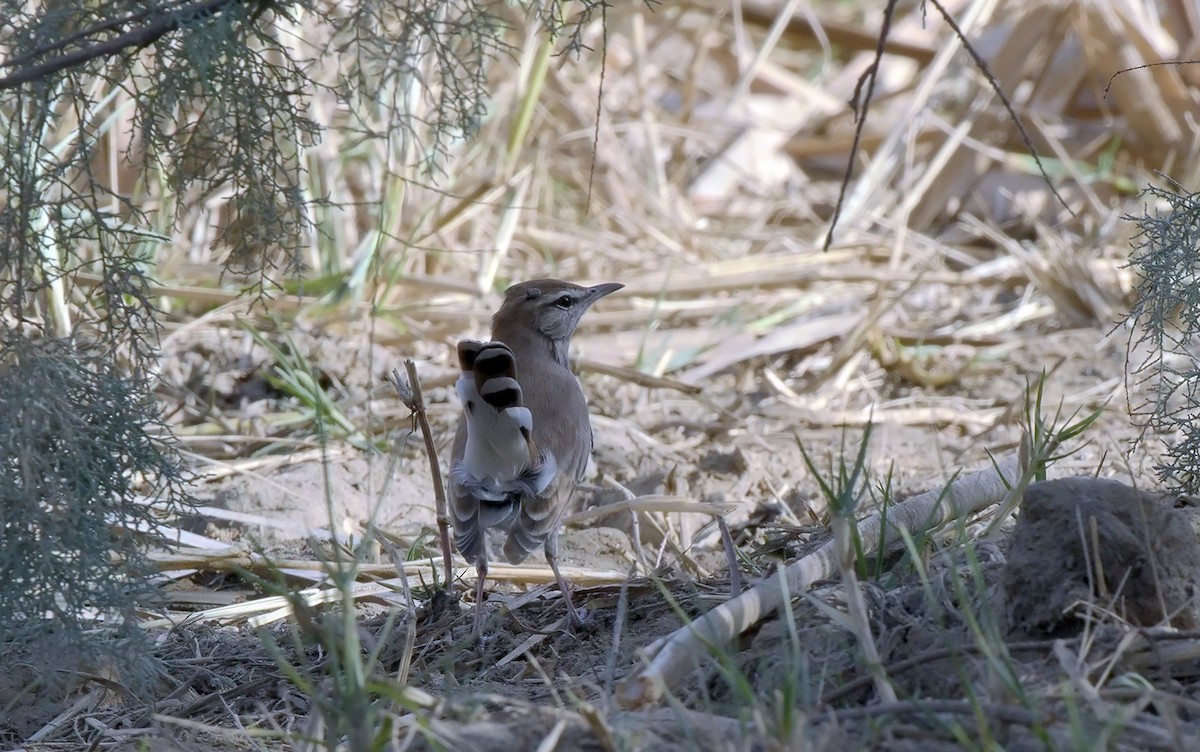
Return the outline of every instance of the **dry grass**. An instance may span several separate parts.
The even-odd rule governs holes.
[[[987,560],[954,570],[961,549],[911,551],[903,575],[871,577],[866,588],[885,672],[900,690],[900,701],[878,704],[841,616],[846,593],[823,585],[733,649],[716,649],[717,663],[661,687],[666,709],[618,711],[614,688],[640,665],[636,652],[725,600],[724,559],[712,513],[725,513],[752,579],[813,547],[828,513],[795,443],[822,460],[838,452],[845,427],[878,426],[866,466],[909,494],[1017,448],[1025,384],[1047,370],[1047,403],[1085,412],[1107,405],[1083,450],[1058,463],[1052,475],[1108,473],[1147,482],[1154,458],[1127,451],[1135,433],[1124,408],[1124,340],[1108,333],[1129,302],[1126,214],[1141,210],[1136,191],[1162,171],[1188,187],[1198,184],[1196,69],[1185,67],[1125,68],[1194,55],[1199,19],[1177,4],[987,1],[944,2],[1022,118],[1064,207],[1043,180],[1002,105],[942,19],[901,3],[856,156],[849,152],[855,122],[847,103],[873,57],[880,13],[875,4],[695,0],[681,4],[621,4],[584,31],[590,54],[547,58],[543,40],[522,20],[510,34],[515,56],[494,62],[490,110],[478,138],[457,145],[435,175],[413,171],[410,143],[354,140],[348,114],[315,96],[310,107],[330,130],[305,156],[311,195],[326,197],[306,259],[309,271],[270,299],[251,301],[221,268],[219,202],[183,206],[180,224],[155,256],[156,297],[166,313],[160,397],[213,505],[178,550],[157,558],[175,601],[169,613],[147,615],[172,675],[156,708],[121,704],[89,682],[36,724],[5,732],[31,749],[132,748],[131,738],[174,739],[185,749],[286,748],[332,711],[289,686],[250,628],[271,629],[288,661],[310,667],[326,659],[318,604],[345,599],[329,552],[381,526],[405,563],[354,562],[364,648],[381,676],[412,676],[403,698],[384,693],[399,748],[688,748],[699,737],[722,749],[908,748],[901,728],[929,748],[1037,744],[1050,748],[1185,748],[1195,740],[1194,637],[1107,624],[1059,643],[997,645],[974,611],[994,571]],[[490,570],[500,583],[493,641],[471,646],[458,605],[433,595],[442,578],[431,544],[432,496],[421,449],[385,375],[415,358],[437,438],[446,447],[454,419],[452,342],[481,334],[506,282],[543,276],[628,284],[586,318],[577,338],[582,376],[596,416],[597,468],[624,506],[605,518],[582,511],[576,521],[618,530],[617,553],[594,541],[583,564],[563,569],[583,590],[597,624],[579,636],[547,635],[562,614],[541,563]],[[831,249],[821,252],[846,164],[855,167]],[[306,371],[318,389],[310,401],[284,386],[281,375]],[[250,587],[231,570],[286,582],[298,596]],[[387,114],[366,104],[353,116],[382,129]],[[132,178],[113,170],[109,184],[128,193]],[[383,605],[403,614],[384,631]],[[916,675],[923,657],[941,676]],[[330,430],[332,410],[349,425]],[[101,280],[79,275],[80,291]]]

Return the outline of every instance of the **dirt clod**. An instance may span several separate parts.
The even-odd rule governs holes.
[[[1077,477],[1034,484],[1026,491],[1003,576],[1008,627],[1014,634],[1058,636],[1074,631],[1079,622],[1075,616],[1086,603],[1115,611],[1132,623],[1146,627],[1167,622],[1178,628],[1195,628],[1200,621],[1196,597],[1200,566],[1200,551],[1189,514],[1175,506],[1175,497],[1140,490],[1116,481]]]

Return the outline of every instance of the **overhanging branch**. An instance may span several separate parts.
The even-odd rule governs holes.
[[[81,32],[74,33],[41,49],[0,64],[0,67],[13,67],[54,49],[60,49],[82,38],[119,28],[131,23],[144,22],[141,26],[119,33],[112,37],[21,68],[8,76],[0,77],[0,90],[12,89],[61,71],[81,65],[96,59],[114,56],[128,50],[139,50],[153,43],[165,35],[201,18],[216,16],[230,8],[252,2],[256,5],[250,17],[253,22],[272,4],[274,0],[200,0],[173,8],[162,8],[129,16],[124,19],[98,23]]]

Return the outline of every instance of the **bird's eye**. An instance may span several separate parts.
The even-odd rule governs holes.
[[[554,303],[556,306],[565,310],[570,308],[573,302],[572,298],[567,295],[563,295],[558,298]]]

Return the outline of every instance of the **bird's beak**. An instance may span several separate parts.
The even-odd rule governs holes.
[[[590,306],[601,298],[606,296],[623,288],[625,285],[618,283],[603,283],[587,288],[585,299],[587,306]]]

